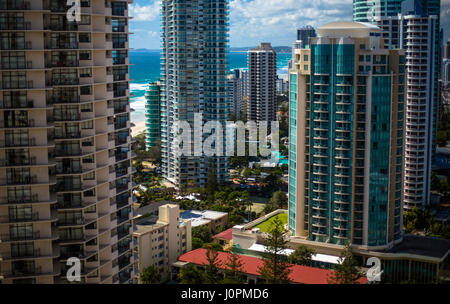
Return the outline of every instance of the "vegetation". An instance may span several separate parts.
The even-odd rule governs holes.
[[[263,232],[270,233],[273,225],[274,225],[276,221],[279,221],[283,228],[285,224],[286,225],[288,219],[288,215],[285,213],[280,213],[261,223],[254,228],[258,228]]]
[[[442,147],[445,147],[448,141],[449,143],[450,139],[450,113],[449,111],[445,111],[442,115],[441,119],[439,123],[437,134],[437,144]]]
[[[238,254],[231,252],[230,252],[226,262],[225,263],[226,268],[225,273],[225,277],[222,282],[224,284],[239,284],[244,283],[243,269],[243,265]]]
[[[258,271],[268,284],[281,284],[290,282],[289,275],[291,271],[290,269],[291,265],[288,263],[287,258],[283,253],[287,246],[288,241],[286,237],[287,233],[282,222],[277,216],[273,221],[267,238],[265,239],[264,244],[266,246],[266,250],[263,254],[264,261],[263,266],[258,269]]]
[[[206,254],[207,261],[208,263],[205,267],[205,282],[208,284],[217,284],[222,281],[222,276],[220,273],[220,269],[221,263],[218,259],[219,252],[212,247],[208,246]]]
[[[161,276],[158,269],[154,266],[150,266],[146,268],[145,268],[141,274],[140,275],[140,279],[142,284],[159,284],[161,281]]]
[[[283,191],[278,191],[273,194],[269,204],[265,207],[264,212],[266,214],[267,214],[278,209],[287,209],[288,205],[288,199],[286,193]]]
[[[312,256],[316,253],[314,249],[310,249],[304,245],[300,245],[289,257],[289,259],[290,263],[299,265],[308,266],[312,266]]]
[[[335,267],[333,274],[327,278],[329,284],[359,284],[359,280],[364,276],[364,273],[359,269],[357,260],[355,258],[351,247],[348,243],[341,254],[339,259],[339,263]]]
[[[181,269],[179,275],[178,275],[180,280],[181,280],[180,284],[204,284],[206,280],[204,271],[192,264],[188,264],[187,266]]]
[[[411,234],[419,231],[423,231],[427,236],[444,238],[446,239],[450,239],[450,226],[437,222],[434,218],[432,214],[431,208],[429,206],[423,209],[419,209],[418,207],[414,207],[411,211],[405,212],[404,217],[405,232]]]

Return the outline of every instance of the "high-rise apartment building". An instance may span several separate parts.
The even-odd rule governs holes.
[[[294,236],[313,241],[342,245],[349,243],[372,249],[384,249],[402,240],[402,184],[405,82],[405,53],[401,50],[388,50],[384,48],[380,28],[366,23],[348,22],[336,22],[318,28],[318,37],[311,39],[309,48],[295,50],[292,68],[289,73],[290,81],[290,148],[289,195],[289,228]]]
[[[406,107],[405,167],[404,194],[404,207],[410,209],[415,206],[426,206],[430,201],[431,166],[436,147],[436,137],[439,102],[439,87],[441,56],[441,43],[439,15],[439,1],[406,0],[401,3],[401,8],[395,16],[376,17],[373,21],[382,28],[385,48],[403,48],[406,52],[407,84]]]
[[[301,47],[304,48],[309,44],[309,39],[313,37],[316,37],[317,35],[315,30],[313,26],[307,25],[297,30],[297,43],[301,43],[302,44]]]
[[[241,76],[241,70],[235,69],[227,76],[228,82],[228,96],[230,103],[230,113],[233,113],[237,119],[239,119],[242,111],[243,101],[243,79]]]
[[[444,84],[444,86],[448,86],[450,83],[450,39],[449,39],[446,44],[444,50],[443,69],[443,73],[442,77]]]
[[[194,115],[198,113],[203,115],[203,121],[220,121],[224,126],[229,117],[230,108],[227,93],[227,68],[226,55],[228,44],[228,34],[229,24],[228,20],[229,8],[228,0],[195,0],[187,2],[183,1],[162,0],[162,39],[163,43],[162,60],[162,128],[161,132],[162,142],[162,164],[164,177],[178,186],[191,184],[200,187],[206,184],[210,161],[208,156],[182,156],[178,153],[176,137],[173,127],[177,121],[187,121],[194,130]],[[222,156],[214,156],[216,174],[219,184],[229,180],[229,158]],[[192,152],[195,145],[192,143]],[[227,150],[224,144],[223,151]]]
[[[150,149],[159,143],[161,139],[161,131],[160,133],[161,125],[161,82],[154,82],[150,83],[147,91],[145,95],[146,101],[145,109],[146,127],[145,138],[146,136],[146,149]]]
[[[247,120],[257,121],[255,122],[267,121],[269,126],[271,121],[276,121],[277,101],[276,91],[277,69],[277,55],[270,43],[261,43],[258,47],[248,51],[249,92],[247,106]]]
[[[78,22],[67,20],[67,12],[70,7],[65,0],[9,0],[0,2],[1,67],[0,118],[0,273],[4,283],[66,283],[67,259],[74,257],[79,259],[81,264],[81,283],[127,283],[133,281],[134,275],[131,242],[132,227],[131,223],[132,183],[129,88],[128,29],[128,5],[131,1],[101,0],[81,1],[81,16]]]

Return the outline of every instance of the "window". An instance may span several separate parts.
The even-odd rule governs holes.
[[[2,69],[22,69],[26,68],[25,59],[25,53],[23,52],[2,52],[1,57],[1,65]]]
[[[90,33],[79,33],[79,42],[82,43],[87,43],[91,42],[91,38]]]
[[[92,77],[92,69],[90,68],[81,68],[79,74],[80,72],[80,77]]]
[[[81,86],[80,89],[80,95],[91,95],[92,93],[92,87],[90,86]]]
[[[26,73],[24,72],[3,72],[2,75],[2,81],[3,89],[23,89],[27,88],[26,77]]]
[[[89,15],[81,15],[81,18],[80,25],[90,25],[91,23],[91,19]]]
[[[85,121],[81,123],[81,129],[93,129],[93,121],[91,120],[87,121]]]
[[[83,176],[83,180],[95,180],[95,172],[90,172],[84,175]]]
[[[82,60],[91,60],[91,52],[89,51],[80,51],[79,54],[79,59]]]

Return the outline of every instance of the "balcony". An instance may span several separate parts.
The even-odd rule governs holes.
[[[35,232],[29,233],[15,234],[17,235],[9,234],[3,234],[2,233],[1,238],[3,242],[10,241],[10,242],[15,241],[28,241],[37,240],[41,238],[40,230]]]
[[[14,139],[4,141],[0,141],[0,147],[6,148],[23,147],[31,147],[36,146],[36,138],[27,138],[29,139],[16,140],[12,140]]]
[[[11,178],[1,178],[0,181],[0,186],[11,186],[20,185],[37,184],[38,182],[38,178],[35,174],[34,176],[23,176]]]
[[[79,132],[65,132],[57,134],[55,134],[54,138],[57,139],[80,139],[81,137],[81,132],[77,131]]]
[[[34,107],[34,103],[33,100],[17,100],[9,101],[4,100],[0,101],[0,109],[17,109],[32,108]]]
[[[8,0],[4,1],[1,1],[0,4],[0,10],[30,10],[31,6],[29,1],[17,0]]]

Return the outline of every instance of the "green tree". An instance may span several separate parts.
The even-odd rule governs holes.
[[[207,183],[207,187],[206,185],[208,195],[213,196],[218,189],[218,184],[217,179],[215,162],[213,158],[211,158],[210,161],[208,172]]]
[[[218,284],[221,280],[222,279],[219,268],[220,268],[221,264],[221,263],[218,259],[219,251],[218,251],[214,248],[212,246],[208,246],[206,254],[207,264],[205,267],[205,273],[206,283],[209,284]]]
[[[224,284],[239,284],[244,283],[243,269],[243,265],[238,254],[231,252],[230,252],[226,262],[225,263],[226,268],[225,273],[225,279],[221,282]]]
[[[194,250],[200,248],[202,248],[204,244],[204,243],[201,238],[196,237],[192,237],[192,249]]]
[[[364,273],[360,271],[357,260],[355,258],[351,247],[348,243],[339,257],[339,262],[335,267],[333,274],[328,277],[327,280],[329,284],[359,284],[358,280],[364,276]]]
[[[316,253],[315,250],[309,248],[304,245],[300,245],[289,257],[289,261],[293,264],[301,265],[306,266],[311,266],[312,264],[312,256]]]
[[[204,243],[208,243],[212,242],[212,234],[209,228],[210,227],[204,226],[198,226],[200,227],[196,227],[192,228],[192,237],[201,239]]]
[[[288,201],[288,199],[286,193],[282,191],[278,191],[274,193],[270,201],[271,204],[274,205],[275,208],[282,209],[286,207],[287,207]]]
[[[288,240],[287,239],[287,233],[284,228],[283,224],[279,218],[275,218],[271,224],[267,238],[264,241],[264,245],[266,246],[266,250],[263,255],[264,262],[262,267],[259,268],[258,271],[268,284],[280,284],[289,282],[289,275],[291,271],[291,266],[288,262],[286,256],[282,253],[287,247]]]
[[[181,269],[179,275],[178,275],[180,280],[181,280],[180,284],[196,284],[196,285],[205,283],[205,276],[204,271],[201,270],[196,266],[192,264],[188,264],[187,266]]]
[[[146,268],[145,268],[141,274],[140,275],[140,279],[142,284],[159,284],[161,281],[161,276],[158,269],[154,266],[150,266]]]

